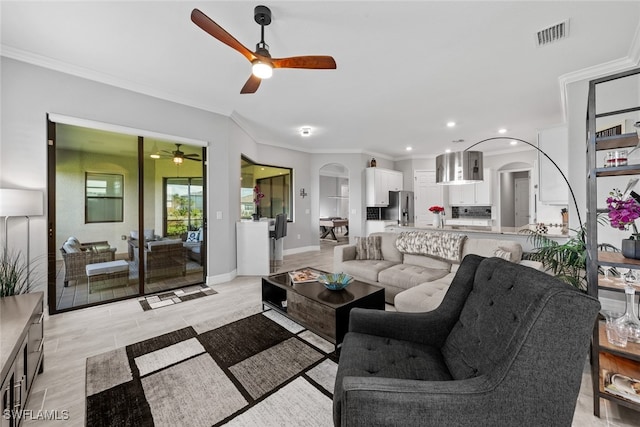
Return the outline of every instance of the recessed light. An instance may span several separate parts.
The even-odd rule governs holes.
[[[449,127],[455,127],[456,123],[454,121],[450,121],[448,122],[447,122],[446,126]]]
[[[450,153],[451,151],[451,149],[445,149],[445,153]]]
[[[311,128],[309,127],[302,127],[300,130],[300,135],[304,137],[307,137],[311,135]]]
[[[411,151],[412,149],[412,147],[411,146],[407,146],[406,149],[406,151]]]
[[[503,128],[499,129],[498,132],[499,134],[503,134],[507,132],[507,129]]]
[[[517,145],[518,142],[515,140],[511,140],[510,143],[510,145]]]

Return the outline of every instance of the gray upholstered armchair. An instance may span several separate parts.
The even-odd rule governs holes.
[[[343,343],[334,392],[334,421],[336,426],[454,426],[500,425],[505,426],[571,425],[593,328],[600,306],[598,301],[544,273],[499,259],[468,255],[463,261],[441,305],[434,311],[423,313],[405,313],[358,309],[351,310],[350,329]]]

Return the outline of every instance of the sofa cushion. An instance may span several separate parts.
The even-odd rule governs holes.
[[[413,287],[425,282],[435,280],[444,277],[449,273],[449,269],[440,269],[426,268],[409,264],[397,264],[378,273],[378,281],[383,285],[388,285],[405,289]]]
[[[452,379],[439,349],[428,345],[420,345],[414,342],[410,342],[354,332],[349,332],[345,337],[340,358],[340,369],[342,379],[346,376],[367,377],[379,377],[418,380],[425,381],[446,381]],[[341,380],[336,382],[337,388],[342,384]]]
[[[429,256],[419,255],[405,254],[403,261],[404,264],[409,264],[427,268],[442,269],[449,271],[452,264],[446,261],[434,258]]]
[[[374,282],[378,281],[378,273],[396,264],[394,262],[386,260],[350,260],[342,262],[341,267],[341,272],[349,274],[358,278],[361,278],[368,281]]]
[[[394,301],[394,305],[397,311],[404,312],[425,312],[435,310],[442,302],[456,273],[449,273],[448,275],[440,279],[429,282],[423,283],[419,285],[408,289],[396,295]]]
[[[370,236],[368,237],[356,237],[356,260],[382,260],[383,258],[381,247],[381,236]]]
[[[462,258],[462,249],[466,236],[461,234],[442,232],[434,232],[412,231],[410,232],[401,232],[396,241],[396,246],[399,251],[404,254],[428,255],[455,262],[460,262]]]

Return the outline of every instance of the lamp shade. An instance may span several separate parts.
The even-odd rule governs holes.
[[[443,154],[436,157],[436,184],[452,185],[476,183],[483,181],[483,159],[482,152],[478,151],[461,151],[457,152],[452,152]]]
[[[0,217],[25,216],[38,216],[43,215],[43,192],[38,190],[10,189],[0,189]]]

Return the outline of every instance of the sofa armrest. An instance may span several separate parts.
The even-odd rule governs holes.
[[[518,263],[521,265],[533,268],[540,271],[544,271],[543,265],[542,263],[538,261],[528,260],[522,260]]]
[[[343,261],[355,260],[356,256],[356,247],[353,245],[342,245],[334,247],[334,259],[333,257],[334,272],[340,272],[343,270],[342,265]]]
[[[356,245],[342,245],[334,247],[334,261],[338,261],[341,262],[351,260],[355,260],[356,256]]]

